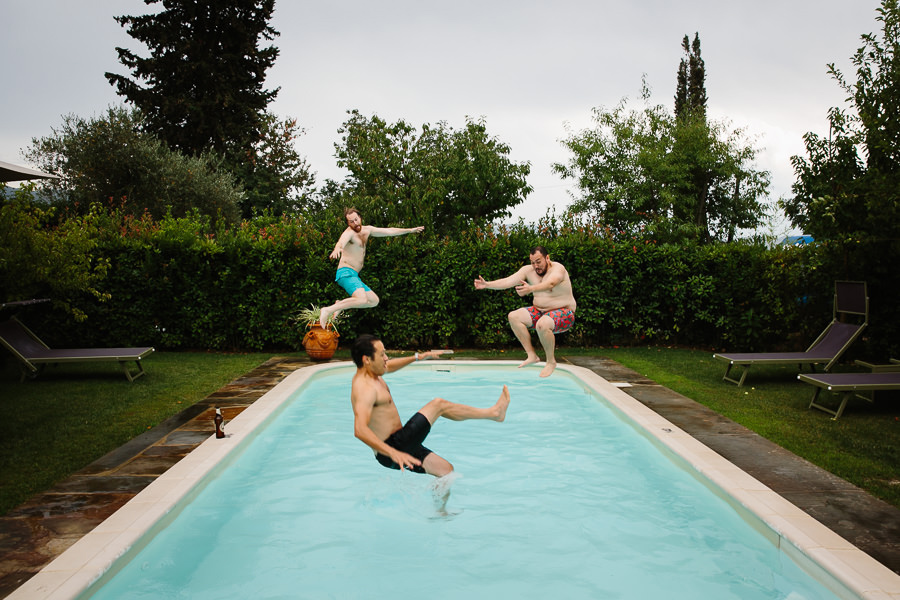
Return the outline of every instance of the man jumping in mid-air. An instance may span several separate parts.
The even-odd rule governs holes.
[[[321,309],[320,314],[320,324],[324,329],[330,316],[346,309],[355,308],[370,308],[379,304],[379,297],[359,278],[359,273],[363,268],[367,243],[370,237],[392,237],[425,231],[423,226],[412,228],[381,228],[362,225],[358,209],[348,207],[345,211],[347,227],[340,237],[330,255],[331,259],[339,258],[335,281],[345,289],[349,297]]]
[[[508,319],[514,333],[526,352],[526,359],[518,366],[522,367],[540,360],[531,341],[530,329],[534,328],[546,353],[546,363],[540,374],[542,378],[552,374],[557,364],[555,358],[555,335],[566,331],[572,327],[575,318],[576,304],[568,272],[562,264],[551,260],[547,250],[540,245],[531,249],[529,265],[524,266],[511,276],[489,282],[480,276],[474,281],[474,287],[478,290],[490,289],[499,290],[515,287],[518,296],[533,295],[533,306],[520,308],[508,314]]]

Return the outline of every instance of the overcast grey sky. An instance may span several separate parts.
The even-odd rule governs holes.
[[[763,151],[756,166],[772,172],[771,201],[789,193],[793,178],[789,156],[803,153],[802,136],[807,130],[827,134],[826,110],[843,103],[844,95],[825,71],[831,61],[849,75],[853,72],[849,58],[860,45],[860,34],[881,30],[875,19],[878,0],[693,0],[671,1],[489,0],[330,0],[317,2],[278,0],[272,24],[281,34],[274,43],[282,53],[267,77],[267,87],[281,89],[272,109],[277,115],[296,117],[307,132],[296,144],[321,181],[342,178],[333,156],[339,128],[351,108],[392,121],[403,119],[416,126],[444,120],[454,128],[462,127],[467,116],[484,118],[489,132],[511,147],[513,160],[531,162],[533,194],[513,214],[533,222],[551,206],[563,209],[570,201],[571,184],[552,174],[550,164],[569,158],[559,139],[591,125],[592,107],[612,107],[624,97],[637,99],[644,73],[653,92],[653,103],[672,104],[683,35],[699,32],[705,64],[710,116],[747,129]],[[3,0],[0,45],[2,52],[3,109],[0,113],[0,160],[23,164],[22,150],[60,125],[64,114],[93,117],[121,101],[102,74],[108,71],[131,75],[117,61],[115,46],[127,46],[147,55],[112,18],[118,15],[143,13],[147,7],[139,0]],[[784,233],[788,227],[781,222],[775,232]]]

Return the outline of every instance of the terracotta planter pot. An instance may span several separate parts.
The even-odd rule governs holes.
[[[311,359],[316,360],[328,360],[333,356],[338,346],[339,333],[329,329],[324,329],[317,323],[309,325],[309,330],[306,334],[302,342],[303,347]]]

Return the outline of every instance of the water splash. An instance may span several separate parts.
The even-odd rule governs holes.
[[[430,486],[435,509],[437,513],[434,518],[444,518],[456,516],[460,512],[449,512],[446,507],[448,501],[450,497],[453,483],[463,476],[456,471],[452,471],[446,475],[435,479]]]

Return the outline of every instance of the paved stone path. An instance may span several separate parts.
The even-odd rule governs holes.
[[[0,517],[0,598],[8,595],[207,438],[213,430],[212,420],[215,407],[220,407],[229,421],[296,369],[313,364],[305,359],[275,357],[199,402],[95,462],[53,488]],[[611,360],[598,357],[568,357],[560,360],[588,368],[610,381],[632,384],[622,390],[680,427],[900,575],[900,510],[875,498],[847,482],[815,466],[699,404],[665,388]]]

